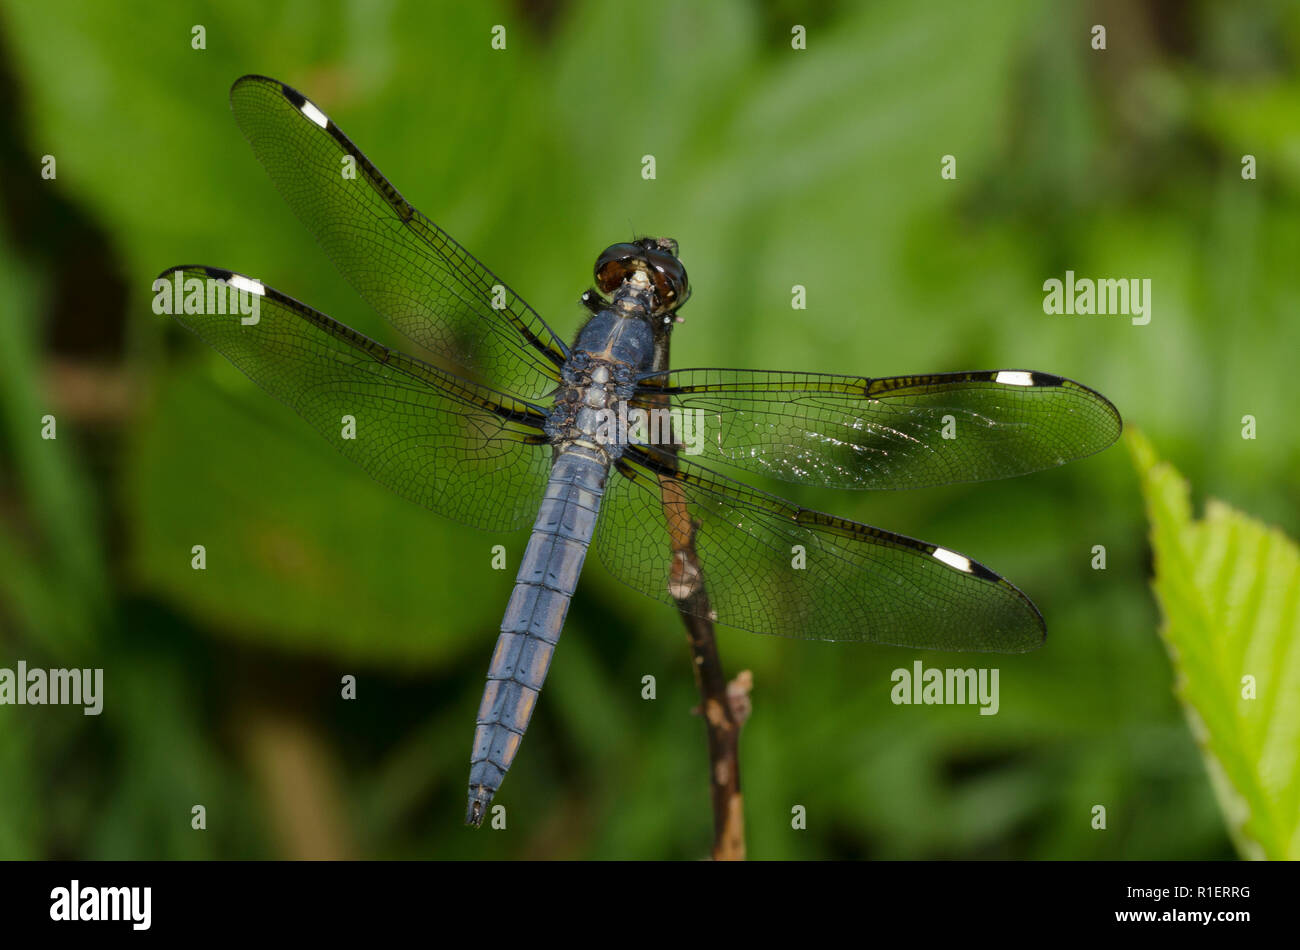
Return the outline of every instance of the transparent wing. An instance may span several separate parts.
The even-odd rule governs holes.
[[[167,270],[158,278],[176,288],[179,278],[183,293],[171,293],[173,317],[217,350],[262,388],[300,414],[344,454],[393,491],[459,523],[506,532],[532,523],[548,479],[551,452],[541,428],[544,419],[538,408],[388,348],[313,309],[254,280],[216,268],[185,266]],[[256,321],[216,302],[224,286],[249,289],[244,295],[257,306]]]
[[[1016,653],[1039,647],[1046,635],[1042,616],[1023,593],[991,570],[956,553],[917,540],[803,508],[652,447],[629,448],[610,482],[597,525],[596,548],[601,560],[617,578],[654,599],[676,606],[669,588],[686,585],[682,560],[673,555],[692,532],[703,580],[716,622],[756,632],[816,640],[869,642],[927,649]]]
[[[1048,468],[1095,453],[1114,442],[1121,430],[1120,414],[1106,398],[1073,380],[1041,372],[1017,370],[966,372],[875,379],[827,374],[717,369],[685,369],[649,375],[640,382],[640,401],[647,404],[664,396],[702,427],[702,457],[790,482],[854,489],[902,489],[1010,477]]]
[[[249,75],[236,81],[229,94],[236,120],[277,188],[347,279],[375,309],[411,340],[471,371],[485,384],[524,398],[539,398],[553,390],[566,349],[540,316],[498,277],[410,204],[332,121],[296,90],[271,78]]]

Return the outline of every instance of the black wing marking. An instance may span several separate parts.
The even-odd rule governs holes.
[[[185,292],[179,294],[155,282],[155,310],[161,292],[176,303],[168,306],[175,319],[217,350],[262,388],[300,414],[343,453],[396,493],[459,523],[501,532],[525,527],[533,521],[549,475],[551,450],[543,432],[544,414],[541,408],[465,379],[384,346],[321,313],[248,277],[211,267],[185,266],[168,269],[157,280],[175,287],[179,278]],[[256,322],[246,323],[232,305],[218,305],[223,286],[241,289],[257,307]],[[346,416],[354,420],[350,438]]]
[[[474,372],[489,386],[535,400],[553,390],[567,349],[535,310],[451,237],[412,206],[333,122],[303,95],[276,80],[250,74],[236,81],[229,96],[236,120],[277,188],[347,279],[367,301],[409,339]]]
[[[874,379],[827,374],[717,369],[686,369],[648,375],[640,381],[641,403],[665,394],[678,409],[701,414],[703,457],[789,482],[855,489],[901,489],[1011,477],[1048,468],[1098,452],[1117,439],[1122,426],[1118,411],[1105,397],[1072,380],[1042,372],[1015,370],[964,372]]]

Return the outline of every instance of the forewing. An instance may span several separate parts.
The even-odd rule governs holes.
[[[678,606],[669,583],[679,592],[694,579],[683,573],[681,532],[691,531],[715,621],[754,632],[817,640],[870,642],[925,649],[1016,653],[1042,644],[1046,630],[1039,612],[1023,593],[991,570],[954,552],[896,534],[810,510],[722,476],[698,465],[649,448],[630,448],[612,475],[597,527],[596,548],[603,563],[620,580],[656,600]]]
[[[373,307],[408,338],[476,374],[485,384],[527,399],[541,398],[554,389],[566,348],[540,316],[507,285],[430,220],[415,209],[326,115],[297,91],[273,79],[252,75],[239,78],[230,91],[231,104],[237,121],[258,158],[292,209],[311,231],[344,276]]]
[[[1072,380],[1042,372],[1011,370],[951,373],[876,379],[826,374],[715,369],[685,369],[647,376],[640,383],[642,403],[663,395],[684,415],[680,426],[697,425],[703,457],[789,482],[853,489],[902,489],[1011,477],[1045,469],[1095,453],[1115,441],[1121,430],[1120,415],[1107,398]]]
[[[250,278],[213,268],[187,266],[167,270],[158,278],[175,286],[177,274],[193,288],[219,287],[217,292],[201,301],[189,295],[190,308],[205,312],[183,312],[185,298],[174,298],[174,317],[228,359],[257,384],[305,418],[345,455],[394,492],[459,523],[502,532],[530,525],[545,489],[551,454],[542,430],[541,409],[386,347],[319,312]],[[242,289],[257,306],[256,321],[216,302],[222,284]]]

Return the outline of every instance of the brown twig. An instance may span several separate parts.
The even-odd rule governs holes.
[[[749,690],[753,679],[746,670],[731,684],[727,683],[719,656],[707,592],[702,582],[698,556],[691,542],[685,547],[674,550],[674,566],[670,586],[687,630],[696,682],[701,696],[701,710],[706,727],[710,765],[710,789],[714,819],[714,837],[712,855],[715,860],[744,860],[745,854],[743,800],[740,785],[738,749],[739,730],[749,711]]]
[[[692,667],[702,701],[697,710],[702,713],[706,728],[710,767],[709,783],[714,821],[713,860],[745,860],[743,799],[740,787],[738,744],[740,727],[749,716],[752,675],[744,670],[730,685],[726,680],[716,643],[713,614],[704,582],[704,574],[694,540],[698,525],[691,517],[680,483],[670,477],[660,477],[661,497],[671,539],[672,555],[669,589],[685,625],[692,656]],[[669,334],[666,329],[656,336],[655,369],[663,372],[669,368]],[[652,395],[646,401],[654,408],[667,409],[668,398]],[[675,457],[681,446],[674,433],[673,445],[665,447]]]

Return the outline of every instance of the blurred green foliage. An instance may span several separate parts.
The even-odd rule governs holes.
[[[594,255],[632,231],[677,237],[695,292],[674,341],[674,363],[874,374],[1022,366],[1068,375],[1101,390],[1202,490],[1297,534],[1295,376],[1300,238],[1300,8],[1294,4],[880,3],[659,3],[632,21],[620,4],[156,3],[48,2],[4,6],[6,239],[0,265],[0,664],[104,666],[107,705],[98,719],[66,707],[0,707],[0,857],[702,857],[710,837],[704,741],[679,618],[619,586],[591,559],[528,739],[502,791],[509,831],[471,833],[460,826],[474,709],[512,576],[486,567],[497,542],[518,558],[524,538],[473,534],[388,495],[213,353],[149,310],[149,281],[167,265],[202,262],[251,274],[386,342],[401,343],[331,268],[255,163],[225,106],[230,82],[247,71],[273,75],[310,94],[413,202],[507,279],[566,337],[576,329]],[[916,658],[909,651],[790,641],[719,630],[728,669],[755,671],[754,711],[741,745],[750,853],[759,858],[1212,858],[1233,853],[1194,743],[1179,713],[1149,591],[1150,557],[1135,480],[1121,451],[1003,483],[871,496],[779,489],[802,502],[964,551],[1006,574],[1040,604],[1051,630],[1043,651],[1001,659],[1002,711],[890,705],[889,671]],[[1064,272],[1153,280],[1153,320],[1044,315],[1041,283]],[[1088,47],[1094,22],[1108,24],[1107,51]],[[38,438],[44,413],[59,416],[58,440]],[[971,657],[925,655],[926,665],[978,665]],[[356,702],[339,701],[339,678],[360,680]],[[808,310],[789,309],[791,285],[808,287]],[[792,805],[808,807],[808,831],[790,830]],[[790,49],[793,23],[808,26],[808,50]],[[1257,156],[1259,180],[1241,179],[1242,154]],[[207,806],[207,831],[190,830],[192,805]],[[507,26],[508,50],[490,49],[492,25]],[[192,545],[207,547],[207,571],[190,570]],[[957,180],[939,178],[942,155],[957,156]],[[657,677],[658,700],[639,699],[644,675]],[[58,159],[56,181],[38,175],[45,154]],[[1096,544],[1107,547],[1107,570],[1089,569]],[[1258,418],[1258,439],[1239,436],[1245,414]],[[644,154],[656,156],[657,180],[640,178]],[[1096,804],[1107,807],[1107,831],[1089,825]],[[206,49],[191,48],[193,25],[206,27]]]
[[[1300,680],[1300,551],[1293,540],[1215,499],[1209,499],[1203,519],[1193,519],[1187,484],[1170,465],[1159,460],[1148,440],[1132,429],[1127,441],[1138,469],[1151,523],[1156,572],[1154,585],[1164,619],[1161,632],[1176,670],[1176,689],[1206,762],[1217,796],[1239,852],[1248,857],[1296,860],[1300,855],[1300,693],[1291,687]]]

